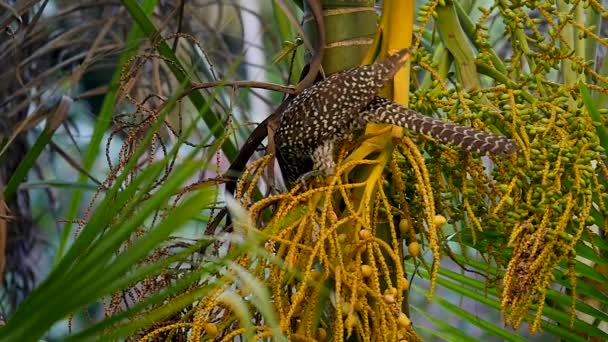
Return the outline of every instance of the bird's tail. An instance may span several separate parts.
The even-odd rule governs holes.
[[[515,152],[520,148],[512,140],[505,137],[496,135],[468,127],[460,126],[455,124],[434,119],[380,97],[376,97],[366,108],[361,114],[361,119],[365,122],[381,123],[390,124],[403,127],[429,136],[443,143],[452,144],[473,152],[478,152],[496,155],[507,155]]]

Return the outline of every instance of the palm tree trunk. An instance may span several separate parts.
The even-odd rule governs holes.
[[[326,43],[324,57],[322,62],[323,72],[328,75],[360,65],[372,44],[377,27],[377,17],[373,0],[353,0],[347,1],[321,0],[326,31]],[[304,12],[304,30],[314,46],[317,35],[315,21],[305,1]]]

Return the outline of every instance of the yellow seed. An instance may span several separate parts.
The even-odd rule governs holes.
[[[392,287],[388,288],[385,292],[387,294],[389,294],[395,296],[398,294],[398,290],[396,288]]]
[[[404,313],[400,313],[397,320],[398,325],[402,328],[409,328],[411,323],[410,319]]]
[[[327,337],[327,331],[323,328],[319,328],[317,331],[317,337],[319,341],[322,341],[326,339]]]
[[[361,268],[361,272],[363,276],[364,277],[368,277],[372,275],[373,271],[373,267],[372,267],[368,265],[362,265]]]
[[[408,279],[403,279],[402,284],[402,290],[407,291],[409,288],[409,284],[410,286]]]
[[[359,232],[359,238],[362,240],[369,240],[373,238],[373,236],[371,232],[369,230],[365,229],[361,229]]]
[[[405,234],[409,231],[410,228],[409,221],[405,219],[401,219],[399,225],[399,227],[400,233]]]
[[[408,245],[408,254],[413,257],[418,257],[420,254],[420,247],[418,242],[413,242]]]
[[[355,315],[353,314],[349,314],[345,321],[345,327],[350,336],[350,332],[355,328],[357,321],[357,319]]]
[[[338,221],[338,218],[336,213],[332,210],[330,211],[329,211],[328,215],[331,222],[334,223]]]
[[[218,329],[215,324],[210,323],[206,323],[203,327],[207,334],[214,336],[218,334]]]
[[[433,219],[433,223],[434,223],[436,227],[440,227],[446,224],[447,223],[447,219],[442,215],[435,215]]]
[[[387,304],[391,304],[395,303],[395,297],[393,295],[389,294],[385,294],[383,297],[383,299]]]
[[[353,311],[353,310],[352,306],[348,303],[342,303],[342,314],[345,315],[351,315]]]

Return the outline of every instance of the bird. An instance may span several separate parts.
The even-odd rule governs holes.
[[[356,131],[363,130],[368,123],[379,123],[395,125],[429,136],[442,143],[455,145],[466,150],[494,155],[507,155],[515,152],[520,148],[511,139],[469,127],[461,126],[429,117],[377,95],[381,89],[407,61],[411,53],[410,49],[403,49],[379,62],[353,68],[332,75],[314,84],[291,99],[280,114],[279,125],[274,137],[277,159],[285,181],[289,188],[300,181],[319,174],[326,176],[332,174],[335,170],[333,150],[336,143]]]

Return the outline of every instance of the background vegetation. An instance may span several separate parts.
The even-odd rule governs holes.
[[[608,145],[605,124],[608,75],[606,1],[375,1],[66,1],[0,1],[0,251],[3,276],[1,341],[46,339],[243,340],[258,338],[281,340],[537,340],[606,341],[607,295],[605,150]],[[394,128],[373,126],[340,149],[338,176],[286,192],[272,164],[273,141],[264,138],[277,123],[272,114],[287,94],[295,94],[312,82],[320,65],[327,74],[379,59],[404,47],[412,47],[410,62],[382,94],[425,114],[512,137],[522,149],[512,158],[487,158],[443,146],[424,136]],[[324,27],[312,19],[324,15]],[[232,189],[235,199],[224,194]]]

